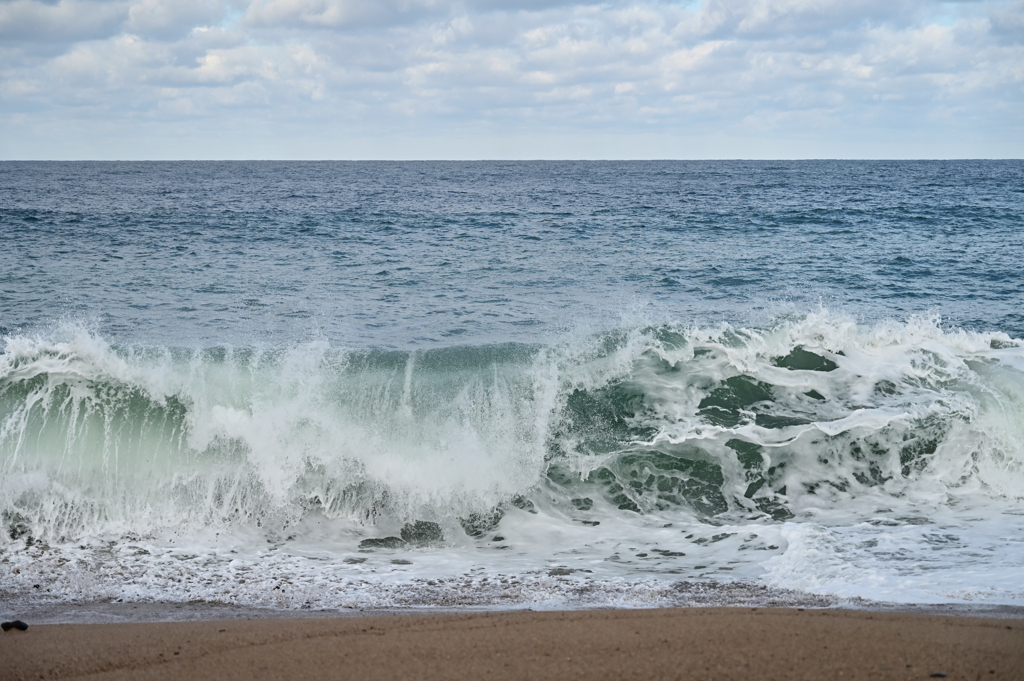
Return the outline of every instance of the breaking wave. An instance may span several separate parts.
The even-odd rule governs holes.
[[[866,325],[825,310],[801,317],[782,318],[763,328],[664,324],[568,338],[551,346],[506,345],[449,347],[408,352],[345,349],[322,342],[274,348],[117,347],[81,328],[67,328],[48,337],[8,336],[0,359],[0,547],[10,556],[35,544],[237,531],[272,542],[298,537],[351,550],[430,545],[452,548],[567,541],[581,551],[592,545],[566,530],[628,528],[640,545],[674,523],[708,546],[720,540],[715,528],[751,528],[776,540],[776,576],[794,568],[779,553],[813,527],[930,523],[995,504],[1013,508],[1024,495],[1024,343],[1006,335],[944,328],[937,317]],[[805,574],[785,583],[814,591]],[[659,555],[686,554],[660,541]]]

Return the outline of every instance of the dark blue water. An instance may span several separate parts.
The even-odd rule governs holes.
[[[293,340],[319,337],[356,346],[407,347],[549,339],[573,325],[615,326],[627,315],[707,323],[753,323],[788,309],[803,311],[822,304],[869,321],[934,311],[950,325],[1024,335],[1024,163],[1013,161],[887,162],[783,162],[63,163],[0,163],[0,325],[29,331],[63,316],[89,322],[110,338],[178,344]]]
[[[701,584],[734,585],[754,600],[851,597],[903,601],[1024,604],[1024,162],[0,163],[0,593],[28,599],[200,601],[303,608],[478,605],[678,605]]]

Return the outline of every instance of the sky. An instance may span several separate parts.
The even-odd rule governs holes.
[[[265,159],[1024,158],[1024,0],[953,2],[922,0],[703,0],[699,2],[503,0],[0,0],[0,159]]]

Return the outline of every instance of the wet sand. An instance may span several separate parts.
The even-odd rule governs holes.
[[[949,679],[1024,679],[1024,624],[1021,620],[853,611],[746,608],[680,608],[676,609],[436,614],[313,619],[277,619],[142,623],[32,625],[27,631],[0,633],[0,680],[88,677],[92,679],[466,679],[734,679],[766,681],[777,679],[927,679],[943,673]]]

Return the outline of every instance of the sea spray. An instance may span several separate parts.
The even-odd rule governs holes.
[[[972,599],[1013,603],[1022,597],[1019,501],[1024,497],[1024,344],[1006,335],[947,328],[934,316],[867,324],[824,310],[803,316],[786,316],[762,327],[639,325],[544,345],[453,346],[413,351],[347,349],[320,342],[274,347],[169,348],[113,345],[95,333],[69,326],[48,336],[7,336],[0,365],[0,507],[4,524],[0,582],[13,591],[35,587],[68,596],[202,599],[324,607],[385,601],[410,584],[444,602],[472,575],[510,576],[534,584],[513,599],[537,600],[538,576],[552,571],[575,584],[668,583],[680,580],[765,581],[775,587],[901,600],[896,580],[917,600]],[[404,544],[401,530],[418,522],[439,527],[439,542]],[[287,576],[300,597],[284,599],[268,584]],[[1000,557],[983,570],[968,560],[980,552]],[[555,600],[567,595],[557,578],[547,587]],[[366,544],[374,537],[397,537],[397,544]],[[226,574],[234,575],[227,591],[217,586]],[[258,581],[237,573],[262,572]]]

